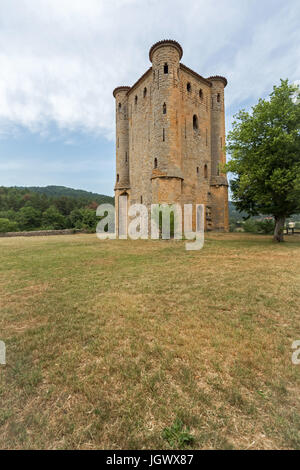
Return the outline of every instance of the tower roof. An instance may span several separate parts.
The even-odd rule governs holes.
[[[113,95],[115,98],[116,93],[120,91],[129,91],[130,89],[130,87],[128,86],[120,86],[116,87],[113,91]]]
[[[152,56],[154,51],[158,48],[165,45],[169,45],[174,47],[178,50],[179,54],[179,60],[181,59],[183,54],[183,50],[181,46],[177,41],[169,39],[167,39],[159,41],[152,45],[149,52],[149,58],[152,63]]]
[[[216,80],[216,81],[218,80],[223,81],[224,85],[225,88],[227,84],[228,83],[226,78],[222,76],[216,75],[215,76],[211,76],[207,78],[207,80],[212,81]]]

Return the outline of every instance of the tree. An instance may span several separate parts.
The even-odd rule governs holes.
[[[22,231],[23,230],[33,230],[39,228],[41,224],[41,212],[38,210],[30,206],[25,206],[21,208],[17,215],[17,221]]]
[[[66,221],[64,216],[60,213],[54,205],[51,205],[47,210],[43,212],[42,216],[42,220],[43,228],[47,229],[51,229],[55,230],[64,229],[66,225]]]
[[[14,232],[18,231],[18,224],[15,222],[5,218],[0,218],[0,232]]]
[[[225,165],[224,170],[232,172],[235,176],[230,185],[236,206],[239,211],[245,211],[250,215],[268,214],[273,216],[275,220],[274,241],[283,242],[283,231],[286,218],[300,211],[300,97],[299,88],[289,84],[287,80],[281,80],[280,86],[274,86],[269,100],[260,99],[257,105],[253,107],[251,113],[241,110],[235,117],[233,128],[228,135],[227,149],[231,156],[231,160]]]
[[[71,212],[70,216],[70,220],[73,227],[77,229],[81,229],[86,230],[90,232],[94,232],[96,231],[96,227],[100,219],[96,215],[96,211],[91,209],[83,208],[79,209],[75,209]]]

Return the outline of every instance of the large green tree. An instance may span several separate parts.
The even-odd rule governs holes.
[[[41,228],[46,229],[55,230],[64,229],[66,225],[66,220],[64,216],[60,213],[54,205],[51,205],[47,210],[43,212],[42,217],[42,221],[43,227]]]
[[[21,230],[28,230],[30,231],[35,229],[39,227],[41,219],[41,212],[38,210],[30,206],[25,206],[20,209],[20,210],[17,215],[17,221],[19,226]]]
[[[287,80],[281,80],[281,84],[275,87],[267,100],[260,99],[257,105],[253,107],[251,112],[241,110],[234,118],[233,127],[227,138],[227,150],[232,157],[225,167],[225,171],[233,172],[234,177],[231,181],[231,188],[234,201],[239,211],[246,211],[249,215],[268,214],[273,216],[275,220],[274,241],[283,241],[283,231],[286,218],[300,211],[300,97],[299,88],[289,84]]]

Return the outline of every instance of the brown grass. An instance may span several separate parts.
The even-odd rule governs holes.
[[[291,364],[292,342],[300,337],[299,302],[300,258],[300,237],[288,237],[286,244],[274,245],[268,237],[242,234],[209,234],[203,251],[185,252],[184,242],[164,241],[100,241],[93,235],[78,235],[59,237],[0,239],[0,280],[1,296],[0,339],[7,343],[7,366],[0,366],[0,448],[100,449],[169,448],[171,444],[164,438],[163,430],[179,419],[195,440],[186,447],[200,448],[275,449],[300,448],[299,387],[299,366]]]

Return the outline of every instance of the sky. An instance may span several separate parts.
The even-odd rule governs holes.
[[[76,0],[0,0],[0,186],[35,186],[60,185],[112,195],[115,178],[115,125],[113,89],[120,85],[132,85],[150,66],[148,52],[152,44],[162,39],[176,39],[183,47],[182,62],[203,76],[222,75],[228,78],[228,85],[225,90],[226,112],[226,126],[229,130],[233,115],[241,108],[250,109],[261,97],[266,98],[282,77],[294,82],[300,80],[300,0]]]

